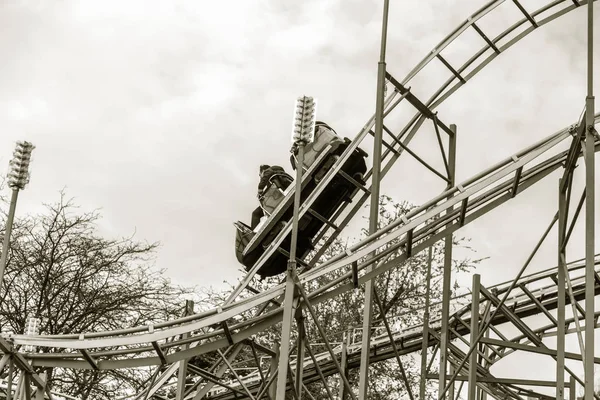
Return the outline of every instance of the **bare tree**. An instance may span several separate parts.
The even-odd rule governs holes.
[[[47,205],[44,212],[18,219],[14,225],[5,278],[0,293],[0,326],[3,330],[22,334],[28,316],[40,318],[40,334],[59,334],[111,330],[172,319],[182,316],[184,305],[183,295],[190,294],[190,289],[176,288],[152,262],[158,244],[139,242],[130,237],[118,239],[107,239],[98,234],[97,222],[100,217],[99,211],[83,212],[61,192],[59,202]],[[110,371],[92,371],[49,369],[50,387],[84,399],[113,399],[118,395],[138,390],[150,374],[150,369]],[[47,348],[39,351],[55,351]]]

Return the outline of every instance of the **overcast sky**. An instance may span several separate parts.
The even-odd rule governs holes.
[[[382,9],[378,1],[317,1],[291,2],[252,0],[223,2],[145,1],[62,1],[47,3],[11,0],[0,4],[0,49],[4,56],[0,71],[1,165],[6,166],[16,139],[28,139],[36,144],[31,183],[19,201],[19,214],[38,210],[41,202],[55,201],[62,187],[85,209],[102,208],[101,228],[109,235],[129,235],[135,230],[139,239],[162,242],[157,262],[176,282],[201,285],[214,284],[239,277],[233,246],[235,220],[248,221],[256,202],[257,171],[259,163],[278,163],[291,170],[287,159],[294,99],[303,93],[319,98],[318,118],[328,121],[340,134],[353,138],[373,112]],[[585,16],[584,7],[541,28],[499,57],[440,108],[441,120],[459,125],[457,180],[461,181],[540,138],[577,120],[585,98]],[[387,69],[400,80],[449,32],[484,3],[479,1],[422,1],[391,4]],[[507,269],[504,263],[522,260],[525,253],[517,253],[516,259],[505,254],[508,245],[514,254],[514,234],[507,235],[511,225],[530,215],[527,226],[517,225],[526,253],[555,209],[555,194],[541,189],[507,206],[466,229],[481,255],[492,257],[485,265],[488,270]],[[439,179],[404,157],[383,184],[383,192],[420,204],[444,188]],[[506,2],[478,23],[491,38],[521,16],[512,2]],[[443,54],[456,67],[484,43],[472,30]],[[429,130],[413,142],[422,157],[436,163],[440,155],[427,147],[434,142]],[[412,85],[415,93],[424,93],[448,71],[439,68]],[[522,3],[531,11],[546,3],[538,0]],[[544,189],[553,189],[556,183],[548,181]],[[534,223],[537,216],[545,220],[538,226]]]
[[[256,203],[257,170],[260,163],[289,165],[290,128],[295,97],[305,94],[318,98],[318,118],[329,122],[341,135],[353,138],[374,111],[382,8],[380,1],[308,0],[304,1],[252,0],[221,2],[166,1],[64,0],[51,2],[7,0],[0,3],[0,50],[3,56],[0,68],[0,166],[5,170],[16,140],[31,140],[35,145],[31,182],[19,200],[18,215],[39,211],[41,203],[56,201],[62,188],[85,209],[102,209],[101,230],[108,236],[126,236],[136,231],[137,239],[162,242],[156,262],[175,282],[188,285],[220,285],[224,279],[233,281],[241,275],[233,250],[234,220],[248,221]],[[524,147],[576,121],[584,107],[586,63],[585,42],[585,6],[537,30],[494,61],[439,109],[442,121],[459,125],[457,181],[463,180]],[[512,278],[537,241],[555,211],[557,175],[460,232],[470,237],[478,256],[490,256],[479,269],[485,285]],[[387,58],[389,71],[400,81],[439,41],[485,2],[420,0],[392,2]],[[444,186],[434,175],[403,159],[384,182],[382,192],[418,204],[440,192]],[[522,16],[509,0],[477,24],[492,38]],[[456,66],[485,43],[472,31],[444,54]],[[435,139],[431,130],[415,139],[414,146],[428,160],[440,159],[430,148]],[[555,241],[549,240],[532,269],[552,267],[556,259]],[[426,92],[445,70],[438,65],[426,78],[412,84],[415,93]],[[547,1],[523,0],[522,4],[531,12]],[[596,77],[600,68],[600,58],[596,57]],[[600,90],[598,77],[593,88]]]

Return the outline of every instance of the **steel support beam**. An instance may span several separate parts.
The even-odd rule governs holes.
[[[585,350],[584,365],[585,389],[584,400],[592,400],[594,396],[594,328],[596,321],[594,313],[595,305],[595,289],[596,285],[594,263],[595,230],[596,184],[595,171],[594,114],[595,110],[594,91],[594,1],[588,0],[587,15],[588,15],[587,34],[588,45],[587,52],[587,93],[585,111],[586,130],[585,135],[585,213]]]
[[[493,319],[499,311],[501,306],[506,302],[511,292],[518,283],[521,277],[528,266],[539,249],[552,228],[558,219],[558,213],[556,213],[546,230],[530,255],[512,282],[502,298],[488,321],[483,324],[481,331],[483,332],[490,326]],[[481,332],[477,337],[476,341],[472,342],[466,354],[466,356],[461,362],[450,380],[451,384],[453,382],[455,377],[459,374],[461,369],[466,363],[469,356],[473,353],[477,346],[477,342],[482,339],[483,335]],[[438,396],[438,400],[441,400],[445,394],[449,389],[449,385],[444,386],[446,387],[440,389]]]
[[[380,55],[380,59],[378,63],[375,123],[372,176],[369,223],[369,235],[377,232],[378,228],[380,183],[381,181],[381,167],[383,132],[383,121],[386,79],[386,64],[385,59],[387,35],[387,29],[389,9],[389,0],[384,0]],[[370,346],[373,300],[373,295],[375,279],[365,282],[365,295],[363,317],[361,360],[359,371],[359,385],[358,398],[361,400],[368,400],[369,367],[370,357]],[[367,272],[371,271],[374,266],[370,265],[367,268]],[[375,257],[376,252],[372,252],[371,257]]]
[[[350,346],[353,329],[352,326],[349,326],[347,331],[344,334],[342,340],[343,341],[342,345],[341,358],[341,366],[344,374],[348,379],[348,347]],[[339,399],[343,400],[347,399],[345,386],[343,383],[343,379],[340,375],[339,392]]]
[[[226,354],[229,362],[233,362],[233,361],[237,356],[242,349],[243,345],[239,343],[229,348]],[[193,400],[199,400],[203,398],[210,390],[214,386],[214,382],[209,382],[200,389],[193,398]],[[214,374],[216,376],[220,378],[224,375],[228,368],[226,364],[222,364]],[[216,369],[220,361],[218,361],[211,367],[211,371],[212,370]]]
[[[427,373],[427,353],[429,342],[429,325],[430,315],[429,311],[430,305],[431,272],[432,264],[432,247],[429,247],[428,254],[426,281],[425,306],[423,320],[421,356],[421,372],[419,396],[419,400],[425,400],[426,393]]]
[[[296,287],[294,282],[296,273],[295,262],[292,258],[288,263],[286,282],[284,306],[284,314],[282,324],[282,330],[279,351],[278,372],[276,384],[276,400],[285,400],[286,387],[287,383],[287,371],[289,363],[290,342],[293,319]],[[301,168],[296,169],[301,171]]]
[[[179,364],[177,386],[176,400],[183,400],[185,392],[185,385],[187,374],[188,360],[184,358]],[[184,316],[188,316],[194,314],[194,302],[190,300],[186,300],[184,314]],[[181,338],[186,339],[191,335],[188,333],[184,333]],[[189,345],[187,344],[183,346],[183,349],[188,349]]]
[[[479,312],[480,286],[480,274],[473,274],[472,294],[471,317],[471,330],[470,337],[471,346],[477,347],[478,343],[479,329]],[[471,352],[469,363],[468,390],[468,400],[476,400],[477,378],[477,352]]]
[[[243,391],[224,383],[220,381],[219,377],[216,376],[204,370],[193,365],[189,365],[188,368],[201,377],[217,385],[229,390],[233,393],[241,394],[239,395],[246,396],[247,393]]]
[[[550,321],[550,322],[556,326],[558,326],[558,321],[548,310],[527,288],[525,284],[520,284],[519,287],[523,292],[540,310]]]
[[[6,400],[12,400],[12,393],[13,381],[14,367],[13,358],[11,355],[9,362],[9,370],[7,380],[7,385]]]
[[[267,382],[262,370],[260,360],[257,353],[255,343],[252,341],[249,342],[253,357],[255,361],[257,368],[259,374],[261,379],[262,385],[265,385],[266,383]]]
[[[541,347],[536,346],[536,347],[510,341],[505,341],[496,339],[488,338],[482,338],[480,341],[481,343],[492,344],[500,347],[504,347],[533,353],[554,356],[558,356],[558,349],[554,350],[549,348]],[[564,358],[567,359],[582,361],[583,357],[579,354],[570,352],[564,352]],[[600,357],[594,357],[594,364],[600,364]],[[564,374],[564,368],[563,370],[563,376]],[[563,380],[564,382],[564,375]]]
[[[558,208],[559,209],[558,218],[558,271],[557,288],[558,292],[557,297],[557,339],[556,380],[557,384],[556,389],[556,400],[564,400],[564,378],[565,356],[565,304],[566,300],[565,285],[566,277],[565,268],[563,268],[563,260],[565,260],[565,248],[561,244],[564,242],[567,212],[566,203],[566,190],[563,190],[563,179],[559,179],[559,185]]]
[[[585,387],[584,400],[592,400],[594,396],[594,366],[593,359],[594,355],[595,297],[595,256],[594,252],[595,242],[595,153],[594,121],[595,103],[593,88],[594,73],[593,68],[593,43],[594,17],[593,1],[588,0],[587,15],[588,13],[587,34],[588,45],[587,52],[587,88],[586,107],[585,158],[586,215],[585,222],[585,252],[586,260],[585,277],[586,281],[585,290],[586,295],[585,302],[585,341],[584,374]]]
[[[441,338],[440,347],[440,359],[438,388],[439,393],[443,393],[446,386],[448,342],[448,326],[450,314],[451,287],[452,253],[452,232],[445,237],[444,252],[444,264],[442,286],[442,326],[440,334]],[[450,128],[452,133],[449,137],[449,181],[448,188],[454,187],[455,183],[456,155],[456,144],[457,126],[451,123]],[[451,213],[454,209],[449,209],[446,213]]]
[[[267,388],[268,397],[271,399],[275,399],[276,395],[276,382],[274,385],[273,382],[278,372],[279,352],[279,346],[275,345],[274,347],[275,351],[275,355],[272,358],[270,365],[269,374],[270,378],[265,385],[265,388]],[[258,397],[260,400],[260,395]]]
[[[518,316],[505,305],[502,305],[500,300],[494,295],[488,291],[485,287],[481,286],[481,292],[485,297],[496,305],[497,309],[501,311],[514,326],[518,329],[534,344],[542,348],[548,349],[547,347],[542,341],[531,329],[528,325],[524,323],[520,317]],[[565,370],[572,376],[574,376],[579,382],[580,378],[575,375],[571,369],[565,366]],[[595,396],[592,390],[592,396],[600,398],[600,396]],[[591,357],[592,364],[593,366],[593,357]],[[553,356],[554,359],[557,359]]]
[[[330,400],[334,400],[334,397],[330,389],[327,381],[325,377],[311,348],[309,343],[307,343],[305,338],[305,347],[313,363],[321,381],[322,381],[323,385]],[[343,400],[344,396],[343,394],[339,397]],[[344,367],[342,364],[342,370]],[[343,382],[342,387],[343,389]]]
[[[218,349],[217,352],[221,358],[226,364],[236,379],[240,384],[251,400],[254,400],[254,398],[249,390],[242,380],[233,367],[222,352]]]
[[[324,330],[318,320],[317,315],[301,285],[298,282],[297,287],[299,292],[302,298],[321,337],[322,338],[334,364],[336,369],[342,378],[345,386],[348,391],[348,393],[353,400],[357,399],[351,389],[351,385],[345,375],[343,369],[337,360],[334,352],[331,346]]]
[[[298,148],[298,159],[296,169],[296,173],[291,241],[290,248],[290,257],[288,263],[286,275],[286,284],[284,304],[284,313],[282,323],[281,340],[280,344],[276,396],[276,400],[285,400],[287,371],[289,364],[289,357],[291,330],[293,321],[295,297],[296,289],[295,285],[296,273],[296,255],[299,220],[299,211],[301,200],[301,193],[302,177],[304,161],[304,143],[300,142]]]
[[[296,367],[295,376],[296,391],[298,394],[298,398],[302,399],[303,379],[305,350],[306,329],[304,323],[304,317],[301,309],[299,309],[296,314],[296,323],[298,331],[297,348]]]
[[[533,380],[514,378],[505,378],[489,377],[481,376],[477,378],[479,383],[509,384],[516,385],[532,386],[549,387],[555,387],[557,382],[551,381],[537,380]],[[459,381],[467,381],[469,377],[465,376],[458,376],[456,380]],[[428,375],[428,379],[437,379],[438,375],[433,374]],[[569,384],[569,382],[563,382],[563,384]],[[447,377],[449,380],[450,376]]]
[[[403,380],[410,400],[415,400],[410,383],[407,377],[405,369],[402,362],[398,351],[397,346],[393,337],[393,333],[388,321],[385,315],[385,309],[383,304],[376,290],[373,290],[374,297],[380,311],[381,319],[383,320],[386,332],[390,340],[391,345],[399,367],[401,374]]]

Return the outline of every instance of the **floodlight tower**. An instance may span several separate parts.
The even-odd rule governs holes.
[[[8,216],[7,218],[1,257],[0,258],[0,285],[2,283],[8,253],[10,244],[10,238],[18,195],[19,191],[24,189],[30,178],[29,167],[32,152],[35,147],[30,142],[24,141],[18,141],[15,149],[13,153],[13,157],[9,163],[10,170],[8,174],[8,186],[12,189],[12,193]]]
[[[280,347],[276,393],[276,400],[285,400],[288,367],[289,361],[290,340],[296,287],[296,255],[299,215],[299,208],[301,200],[301,188],[305,146],[313,141],[314,137],[316,108],[316,101],[312,97],[302,96],[297,99],[296,103],[292,137],[293,147],[297,149],[296,171],[294,201],[291,242],[290,247],[290,258],[288,262],[287,270],[283,321]],[[300,390],[302,381],[301,376],[297,376],[297,385],[294,390]],[[298,336],[299,352],[303,350],[303,337]],[[299,363],[296,369],[301,374],[302,367]],[[303,327],[299,326],[299,333],[303,332]],[[303,359],[303,355],[297,359]],[[299,320],[299,325],[303,324]]]
[[[39,334],[39,326],[41,322],[42,321],[38,318],[31,316],[27,318],[25,330],[25,335],[35,335]],[[36,347],[37,346],[31,345],[27,345],[23,347],[26,352],[34,352]]]

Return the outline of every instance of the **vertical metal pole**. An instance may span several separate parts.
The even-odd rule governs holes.
[[[424,400],[425,396],[427,377],[427,353],[429,338],[429,324],[430,316],[429,312],[430,306],[430,295],[431,277],[432,255],[432,247],[429,247],[426,280],[425,307],[423,319],[421,358],[421,373],[419,397],[420,400]]]
[[[451,233],[445,238],[444,253],[444,266],[442,288],[442,324],[440,336],[440,349],[439,386],[439,393],[443,393],[446,386],[448,345],[448,322],[450,318],[450,310],[449,310],[451,295],[451,279],[452,257],[452,244],[453,238]],[[451,124],[450,128],[454,134],[449,139],[449,152],[448,159],[450,176],[448,186],[453,187],[455,183],[456,153],[456,142],[457,128],[455,124]]]
[[[269,371],[269,377],[272,377],[276,372],[278,367],[279,353],[279,347],[276,343],[274,346],[273,344],[273,351],[275,352],[275,356],[271,359]],[[275,399],[276,393],[276,383],[272,383],[269,387],[267,394],[268,394],[268,398],[271,400]]]
[[[344,374],[347,374],[347,351],[349,344],[350,331],[350,327],[349,330],[344,333],[342,339],[341,360],[340,364]],[[345,387],[343,383],[343,379],[340,375],[339,386],[339,399],[344,400],[345,396]]]
[[[453,400],[451,399],[455,399],[455,387],[454,383],[452,383],[448,391],[448,399]],[[453,375],[455,371],[455,368],[453,364],[451,362],[449,366],[449,371],[450,375]],[[459,386],[459,395],[460,393],[461,388]]]
[[[13,382],[14,364],[12,356],[11,357],[9,361],[9,370],[7,380],[7,387],[6,400],[12,400],[12,392]]]
[[[47,380],[47,375],[44,371],[40,376],[42,379],[44,383],[44,386],[42,387],[37,387],[36,390],[35,396],[35,400],[44,400],[45,389]]]
[[[389,4],[389,0],[384,0],[382,31],[380,58],[378,65],[376,106],[374,143],[372,177],[369,228],[370,235],[378,230],[380,180],[383,126],[384,98],[386,65],[385,58]],[[365,282],[365,303],[363,317],[362,342],[361,355],[359,373],[359,400],[366,400],[368,392],[369,366],[372,310],[373,306],[373,291],[374,279]],[[372,270],[372,266],[368,266],[367,271]]]
[[[294,198],[293,217],[290,250],[290,261],[293,262],[293,266],[295,269],[295,264],[297,247],[297,243],[299,219],[299,209],[301,201],[302,179],[305,147],[303,143],[300,143],[298,147],[298,153],[296,169],[295,188]]]
[[[587,80],[588,86],[586,102],[586,137],[585,141],[586,187],[586,233],[585,238],[586,258],[585,313],[585,358],[584,362],[585,400],[592,400],[594,395],[594,341],[595,315],[595,253],[594,249],[595,243],[595,162],[594,139],[594,123],[595,103],[593,89],[593,1],[589,0],[587,9],[588,13],[588,69]]]
[[[0,258],[0,289],[2,284],[7,260],[7,256],[9,252],[10,243],[10,239],[14,218],[19,189],[13,189],[10,203],[8,216],[6,222],[5,235],[4,235],[2,251]]]
[[[475,345],[479,334],[479,309],[480,287],[480,274],[474,274],[473,277],[472,296],[471,319],[471,323],[470,342],[471,346]],[[477,352],[473,351],[470,356],[469,365],[468,388],[468,400],[476,400],[476,396],[477,388],[476,384],[477,362]]]
[[[286,289],[284,303],[284,314],[282,328],[281,340],[279,350],[279,357],[277,383],[276,394],[276,400],[285,400],[289,357],[291,331],[293,316],[293,307],[295,286],[294,282],[295,276],[295,262],[290,260],[288,263],[286,281]]]
[[[342,359],[341,366],[346,379],[348,379],[348,361],[347,363],[348,349],[352,345],[353,326],[348,326],[345,338],[344,346],[342,352]],[[340,385],[339,400],[345,400],[348,396],[345,386],[343,382],[344,378],[340,376],[340,380],[339,385]]]
[[[24,375],[25,379],[24,394],[25,399],[27,400],[31,400],[31,388],[30,375],[26,373]]]
[[[487,400],[487,393],[484,389],[480,389],[480,400]],[[482,345],[483,356],[488,357],[489,353],[489,347],[483,344]],[[490,338],[490,330],[488,327],[485,332],[485,338]],[[453,392],[451,395],[449,391],[449,399],[453,399]],[[482,365],[485,361],[485,360],[482,356],[481,361]]]
[[[292,232],[290,251],[290,260],[288,261],[284,305],[284,312],[282,324],[282,330],[280,346],[276,394],[276,400],[285,400],[290,348],[290,340],[294,311],[293,309],[295,296],[296,252],[298,231],[299,213],[299,208],[301,200],[301,187],[304,157],[304,144],[298,145],[298,158],[296,168],[296,172],[294,202]]]
[[[305,346],[306,332],[304,322],[304,317],[302,314],[301,308],[297,312],[296,318],[298,333],[297,347],[296,374],[295,381],[296,387],[296,391],[298,394],[298,398],[301,399],[302,398],[303,378],[303,365],[305,353]]]
[[[564,400],[564,374],[565,360],[564,356],[565,346],[565,288],[565,282],[566,280],[564,263],[566,251],[563,246],[565,237],[566,217],[566,192],[562,190],[563,179],[559,179],[559,194],[558,239],[558,261],[557,306],[557,319],[558,323],[557,330],[557,349],[556,380],[557,384],[556,389],[556,400]]]
[[[23,388],[24,378],[24,374],[23,374],[19,372],[18,377],[16,389],[14,395],[15,400],[19,400],[21,399],[21,395]]]
[[[188,361],[189,360],[185,359],[180,361],[179,365],[177,385],[177,389],[176,400],[183,400],[185,392],[185,387],[187,372]],[[186,300],[185,307],[184,316],[192,315],[193,313],[194,302],[190,300]],[[181,338],[185,339],[189,337],[189,333],[184,333]],[[182,347],[185,349],[189,348],[189,344],[187,344]]]
[[[576,381],[574,377],[572,376],[570,377],[569,392],[569,400],[577,400],[576,389]]]

